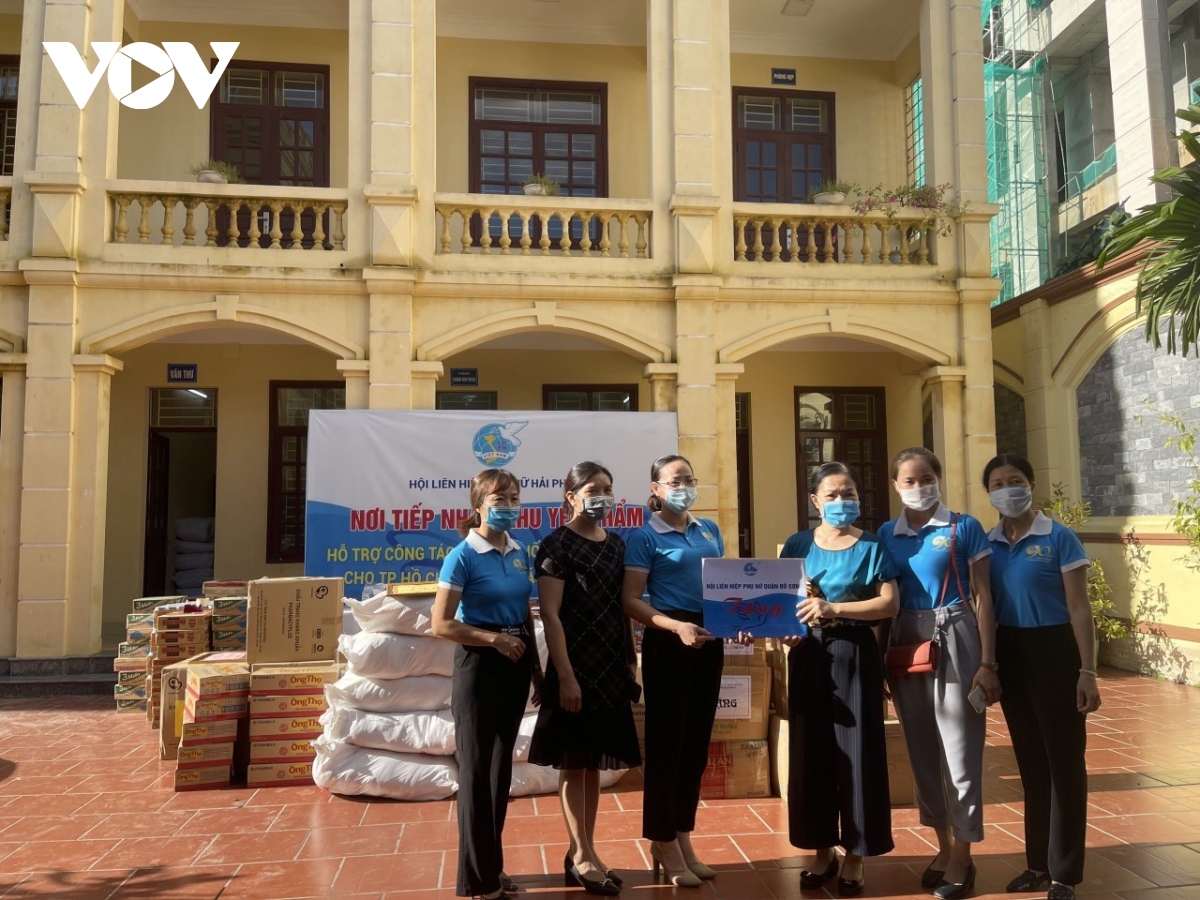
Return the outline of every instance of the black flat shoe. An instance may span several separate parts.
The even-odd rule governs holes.
[[[601,880],[592,880],[582,875],[573,862],[567,874],[575,879],[576,884],[582,886],[587,893],[608,896],[614,896],[620,894],[620,888],[607,877]]]
[[[1075,900],[1074,886],[1063,884],[1053,883],[1050,888],[1047,895],[1047,900]]]
[[[865,887],[865,878],[860,877],[858,880],[850,880],[839,877],[838,882],[838,893],[840,896],[851,897],[860,895],[863,891]]]
[[[950,883],[943,880],[934,892],[934,896],[940,900],[960,900],[968,895],[974,888],[977,872],[974,862],[969,865],[964,881],[960,883]],[[1057,900],[1073,900],[1073,893],[1071,898],[1057,898]]]
[[[823,872],[811,872],[807,870],[800,871],[800,885],[801,889],[812,890],[822,888],[825,882],[837,874],[839,866],[839,861],[836,854],[827,867]]]
[[[924,872],[921,877],[921,886],[927,889],[935,889],[942,881],[945,874],[945,870],[937,870],[933,868],[933,862]]]
[[[520,888],[510,877],[502,872],[499,877],[502,894],[515,894],[520,892]]]
[[[564,857],[563,866],[566,886],[579,886],[570,870],[573,864],[572,855],[568,852]],[[605,872],[605,877],[619,887],[623,885],[623,880],[613,869],[607,869]]]
[[[1049,873],[1039,873],[1027,868],[1026,870],[1009,882],[1005,890],[1010,893],[1019,892],[1032,892],[1040,890],[1050,883]]]
[[[623,885],[623,879],[612,869],[605,870],[605,875],[607,879],[615,884],[619,887]]]

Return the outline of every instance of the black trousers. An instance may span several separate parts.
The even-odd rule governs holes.
[[[676,840],[677,833],[694,831],[702,778],[708,762],[708,750],[719,696],[724,657],[722,640],[708,641],[698,648],[686,647],[674,633],[647,627],[642,642],[642,672],[645,707],[643,835],[646,840],[665,842]],[[673,617],[699,624],[702,617],[672,612]]]
[[[1081,664],[1073,629],[1069,624],[1034,628],[998,627],[996,640],[1002,695],[1001,704],[1011,737],[1024,792],[1025,808],[1024,820],[1027,867],[1039,872],[1048,872],[1055,881],[1073,886],[1082,883],[1085,851],[1087,794],[1086,747],[1086,717],[1077,711],[1076,689]]]
[[[790,735],[788,810],[790,843],[804,849],[823,849],[839,845],[848,852],[862,856],[882,855],[894,849],[884,724],[883,675],[878,643],[869,626],[837,626],[818,630],[794,648],[788,656]]]
[[[459,856],[456,894],[465,897],[494,892],[500,888],[499,876],[504,868],[502,838],[511,782],[514,744],[529,695],[533,641],[525,638],[530,651],[516,664],[491,647],[459,646],[456,651],[452,695],[452,711],[456,735],[459,788],[456,803],[459,835]]]

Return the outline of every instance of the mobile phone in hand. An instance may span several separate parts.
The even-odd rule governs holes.
[[[976,685],[969,694],[967,698],[976,712],[981,714],[985,713],[988,705],[987,695],[982,685]]]

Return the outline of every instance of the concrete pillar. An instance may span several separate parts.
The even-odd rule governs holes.
[[[644,366],[643,375],[650,382],[651,392],[651,411],[658,412],[671,412],[675,410],[676,390],[679,365],[671,363],[651,363]]]
[[[351,108],[351,132],[368,135],[367,150],[360,150],[350,177],[366,173],[364,193],[369,211],[370,257],[375,265],[412,265],[430,261],[435,249],[436,229],[415,227],[417,222],[432,222],[436,175],[436,4],[398,0],[352,0],[350,10],[352,61],[351,83],[369,87],[368,99],[355,101]]]
[[[436,409],[436,384],[444,373],[444,364],[439,361],[417,361],[412,364],[412,409],[431,410]]]
[[[700,485],[700,497],[695,513],[721,522],[724,513],[718,440],[717,356],[715,342],[715,303],[719,289],[714,279],[689,279],[677,275],[676,286],[676,353],[678,361],[676,400],[679,434],[679,452],[690,460]]]
[[[369,340],[370,386],[369,407],[373,409],[413,409],[413,389],[412,280],[386,282],[387,291],[372,290],[370,297],[370,336]],[[372,282],[377,286],[382,286],[381,282]]]
[[[928,184],[951,183],[959,199],[977,208],[988,202],[986,135],[982,47],[978,0],[922,0],[920,23],[921,71],[924,96],[926,179]],[[962,260],[969,247],[989,244],[987,218],[974,218],[961,222],[952,239],[940,238],[937,242],[938,265],[957,268],[966,274],[987,275],[987,271],[966,273]]]
[[[964,504],[959,508],[984,522],[993,521],[995,514],[980,480],[984,466],[996,453],[995,403],[990,304],[996,295],[995,281],[980,278],[976,287],[968,287],[962,279],[960,285],[962,334],[963,398],[963,484],[961,488]]]
[[[737,557],[739,553],[739,522],[736,423],[736,382],[739,375],[744,374],[744,363],[718,363],[715,368],[716,383],[717,465],[718,524],[724,538],[727,557]]]
[[[1112,100],[1117,149],[1119,197],[1126,202],[1127,211],[1134,214],[1148,204],[1169,198],[1170,190],[1149,180],[1156,171],[1176,161],[1177,153],[1173,139],[1175,123],[1171,89],[1171,64],[1166,3],[1161,0],[1104,0],[1111,70]]]
[[[1048,496],[1054,483],[1061,480],[1061,471],[1057,457],[1062,419],[1059,414],[1052,376],[1053,362],[1051,354],[1053,335],[1048,303],[1043,299],[1039,298],[1022,305],[1020,309],[1023,341],[1026,425],[1028,456],[1034,472],[1038,496]]]
[[[370,363],[366,360],[353,360],[339,359],[336,364],[346,381],[346,409],[364,409],[369,408],[369,377]]]
[[[670,213],[670,201],[675,189],[672,171],[674,130],[673,123],[672,0],[647,0],[647,49],[648,119],[647,132],[649,144],[650,194],[654,207],[651,225],[651,246],[655,257],[666,270],[674,270],[673,220]]]
[[[14,656],[16,650],[21,504],[21,483],[26,382],[24,353],[0,354],[0,657]]]
[[[942,462],[944,501],[952,510],[966,510],[965,470],[964,459],[965,453],[963,405],[963,386],[966,375],[964,367],[938,366],[924,371],[922,375],[931,393],[933,420],[934,451]]]

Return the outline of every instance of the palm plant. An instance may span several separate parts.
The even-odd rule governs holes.
[[[1179,346],[1185,356],[1194,348],[1200,353],[1200,184],[1200,165],[1194,164],[1186,167],[1172,166],[1160,170],[1150,179],[1173,190],[1173,198],[1145,207],[1135,216],[1115,228],[1096,261],[1096,270],[1100,271],[1107,262],[1145,242],[1150,242],[1146,260],[1139,273],[1136,286],[1136,306],[1138,315],[1145,313],[1145,336],[1157,350],[1161,345],[1160,324],[1166,323],[1167,353],[1174,354]],[[1183,131],[1176,136],[1183,148],[1195,160],[1200,161],[1200,137],[1190,131]],[[1200,125],[1200,104],[1177,110],[1176,116],[1192,125]]]

